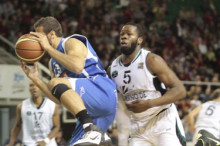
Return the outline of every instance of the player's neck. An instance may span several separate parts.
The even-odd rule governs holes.
[[[58,46],[62,38],[60,37],[56,37],[54,40],[53,44],[52,42],[52,47],[56,49]]]
[[[40,104],[44,101],[43,100],[42,96],[40,96],[36,98],[32,98],[32,100],[35,106],[38,107],[40,105],[42,105]]]
[[[128,55],[124,55],[123,53],[121,60],[123,64],[128,64],[132,62],[137,55],[140,50],[140,48],[139,48],[135,49],[135,50],[132,54]]]

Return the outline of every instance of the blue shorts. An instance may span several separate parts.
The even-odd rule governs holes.
[[[115,117],[116,112],[117,100],[116,84],[110,79],[105,77],[100,76],[96,76],[92,78],[70,78],[68,79],[70,82],[74,91],[76,91],[82,98],[87,110],[89,114],[92,118],[95,124],[101,128],[105,133],[109,127],[112,123]],[[83,136],[84,132],[84,130],[82,126],[78,120],[70,142],[71,145]]]

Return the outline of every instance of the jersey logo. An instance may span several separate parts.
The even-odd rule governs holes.
[[[31,114],[31,111],[27,111],[26,114],[28,116],[32,115]]]
[[[144,63],[142,62],[138,64],[138,69],[143,69],[144,65]]]
[[[85,94],[85,90],[84,87],[80,87],[80,95],[82,98],[83,94]]]
[[[118,71],[113,71],[112,74],[113,79],[114,78],[118,76]]]
[[[123,94],[127,93],[128,89],[127,87],[123,86],[122,85]]]
[[[54,70],[53,71],[56,77],[60,77],[60,76],[62,72],[61,67],[57,64],[54,63]]]

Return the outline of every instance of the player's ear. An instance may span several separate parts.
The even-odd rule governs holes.
[[[143,41],[143,38],[142,37],[138,37],[137,43],[139,44],[137,45],[141,45]]]
[[[55,36],[56,36],[56,34],[54,30],[51,30],[48,34],[48,36],[52,36],[50,37]]]

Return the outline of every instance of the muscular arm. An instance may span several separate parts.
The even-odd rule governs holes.
[[[150,53],[146,59],[147,68],[151,71],[152,74],[156,75],[159,79],[159,80],[165,84],[165,86],[169,88],[165,94],[159,98],[157,98],[149,101],[151,102],[149,103],[151,107],[158,106],[171,103],[181,99],[185,97],[186,93],[186,92],[185,88],[181,82],[175,74],[168,66],[163,59],[159,56],[155,54]]]
[[[56,105],[52,119],[53,121],[53,129],[52,127],[51,131],[47,137],[47,138],[51,139],[50,140],[56,136],[59,131],[60,127],[60,120],[59,116],[58,109],[57,105]],[[39,146],[44,146],[46,144],[44,140],[42,141],[38,141],[37,144]]]
[[[201,105],[197,107],[187,115],[186,120],[189,125],[189,130],[190,132],[194,132],[195,130],[195,119],[197,115],[198,115],[202,108],[202,105]]]
[[[14,127],[12,128],[11,133],[10,139],[9,146],[13,146],[15,141],[16,141],[17,138],[21,130],[22,125],[21,112],[21,106],[23,105],[19,104],[17,107],[16,112],[16,122]]]
[[[85,59],[87,53],[87,49],[85,45],[80,41],[75,39],[69,39],[65,44],[65,48],[67,55],[59,52],[58,51],[54,49],[47,52],[51,52],[51,54],[50,55],[54,58],[61,64],[68,69],[71,70],[76,73],[81,73],[84,67]],[[53,101],[58,104],[60,104],[60,101],[56,98],[54,97],[46,84],[41,80],[37,79],[32,81],[44,92],[47,97]],[[49,69],[51,74],[51,78],[54,78],[54,74],[52,70],[52,66],[51,61],[50,59],[49,65]],[[54,56],[52,56],[53,54]]]
[[[57,104],[60,104],[60,101],[56,98],[53,96],[46,83],[45,84],[42,80],[38,79],[36,80],[32,80],[40,89],[43,93],[44,92],[45,95],[50,99]]]
[[[53,120],[53,128],[49,134],[48,137],[49,138],[51,139],[54,138],[59,131],[60,127],[60,119],[58,110],[58,106],[56,105],[52,120]]]
[[[60,104],[60,101],[56,98],[53,96],[46,83],[45,83],[40,79],[38,74],[37,63],[34,63],[34,67],[33,68],[29,68],[26,64],[25,62],[21,62],[21,66],[26,75],[32,80],[34,84],[38,86],[38,89],[39,87],[41,91],[44,92],[44,93],[47,97],[53,101],[58,104]]]
[[[147,67],[152,74],[157,76],[161,82],[162,82],[166,85],[165,86],[169,88],[165,94],[158,98],[149,100],[137,100],[133,102],[130,104],[126,104],[129,110],[130,110],[136,113],[142,112],[150,108],[167,104],[174,102],[180,99],[185,97],[186,92],[184,87],[180,80],[179,80],[175,74],[168,66],[164,61],[162,58],[157,55],[151,53],[147,56],[146,61]]]
[[[51,47],[52,48],[47,49],[47,51],[50,55],[50,56],[54,58],[63,66],[69,70],[75,73],[80,74],[84,68],[85,63],[85,59],[87,55],[88,50],[84,44],[80,41],[74,38],[69,38],[65,43],[65,48],[66,54],[64,54],[58,51]]]

